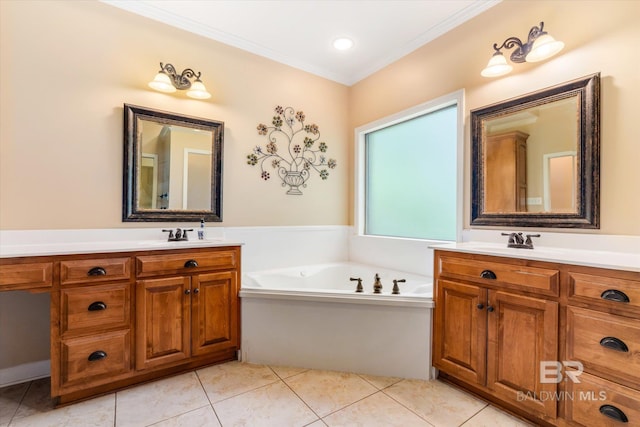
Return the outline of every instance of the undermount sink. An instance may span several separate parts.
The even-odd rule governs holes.
[[[160,246],[164,247],[177,246],[190,246],[205,245],[219,242],[223,239],[205,239],[201,240],[197,239],[191,240],[174,241],[160,240],[147,240],[137,242],[141,246],[159,247]]]

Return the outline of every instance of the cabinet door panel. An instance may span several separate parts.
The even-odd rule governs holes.
[[[438,280],[436,285],[438,302],[435,307],[434,328],[434,343],[433,354],[434,366],[443,371],[458,378],[475,383],[484,384],[485,380],[486,345],[486,299],[487,291],[477,286],[469,285],[443,280]]]
[[[497,395],[539,414],[554,418],[556,417],[556,401],[550,398],[557,389],[557,384],[553,382],[543,383],[540,378],[540,362],[547,361],[556,364],[558,357],[557,344],[558,306],[556,302],[510,294],[498,291],[489,293],[489,304],[494,310],[488,314],[487,349],[487,387]]]
[[[136,368],[140,370],[185,359],[190,356],[190,338],[189,333],[190,315],[189,308],[190,294],[190,278],[185,276],[168,278],[144,280],[137,282],[136,289],[136,319],[137,323],[136,332]]]
[[[227,349],[238,345],[237,281],[235,272],[223,272],[219,273],[203,274],[193,277],[192,318],[192,349],[194,356]]]

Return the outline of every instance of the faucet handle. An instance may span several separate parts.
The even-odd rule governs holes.
[[[350,278],[350,281],[357,281],[357,287],[355,292],[358,293],[359,293],[363,292],[362,279],[360,278]]]
[[[399,283],[405,283],[406,281],[406,279],[394,279],[393,281],[394,285],[393,287],[392,294],[400,294],[400,290],[398,284]]]
[[[538,234],[527,234],[526,237],[525,245],[530,245],[532,248],[533,244],[533,243],[531,239],[533,237],[539,237],[542,235]]]
[[[167,232],[169,233],[168,238],[170,240],[174,238],[173,230],[169,229],[169,230],[166,229],[162,229],[162,232]]]

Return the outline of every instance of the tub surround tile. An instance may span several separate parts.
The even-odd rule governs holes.
[[[267,426],[305,426],[317,420],[318,416],[281,381],[241,394],[214,404],[213,406],[223,426],[249,426],[254,427]]]
[[[324,420],[329,427],[356,426],[367,426],[404,427],[408,426],[419,427],[432,427],[429,423],[382,392],[378,392],[345,408],[335,412],[324,418]]]
[[[222,427],[211,405],[206,406],[154,424],[153,427]]]
[[[359,374],[360,377],[371,384],[379,390],[384,389],[402,380],[402,378],[394,377],[375,376],[371,375]]]
[[[208,367],[198,370],[197,374],[204,389],[211,403],[215,403],[220,401],[265,385],[279,381],[280,379],[268,366],[251,364],[239,362],[232,362]]]
[[[467,420],[484,408],[488,404],[442,382],[434,380],[430,381],[414,380],[403,380],[384,390],[385,393],[436,427],[446,427],[462,425]]]
[[[488,406],[482,410],[462,425],[462,427],[535,427],[533,425],[514,417],[491,406]]]
[[[308,371],[308,369],[304,368],[289,367],[283,366],[270,366],[271,369],[282,379],[288,378],[301,373]]]
[[[181,375],[145,384],[131,389],[127,389],[116,393],[117,406],[116,415],[116,425],[121,426],[145,426],[174,417],[210,404],[194,371]]]
[[[7,426],[16,413],[29,387],[30,383],[26,383],[18,384],[1,388],[0,389],[0,426]]]
[[[115,394],[111,394],[46,412],[41,412],[20,418],[14,418],[10,425],[12,427],[49,427],[54,426],[77,427],[113,427],[115,424]],[[123,426],[127,424],[117,424]]]
[[[355,374],[331,371],[308,371],[284,380],[287,385],[305,402],[310,406],[313,411],[321,417],[325,416],[344,407],[373,394],[378,391],[376,388]]]

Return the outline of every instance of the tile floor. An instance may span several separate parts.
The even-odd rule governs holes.
[[[0,427],[79,426],[83,427],[96,426],[122,427],[127,426],[187,427],[210,426],[273,426],[277,427],[370,426],[465,426],[524,426],[528,425],[467,394],[440,381],[406,380],[329,371],[311,370],[231,362],[201,369],[128,389],[54,410],[49,397],[49,378],[0,389]]]

